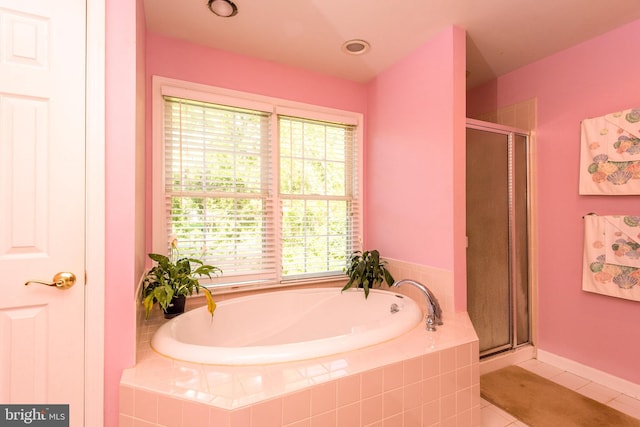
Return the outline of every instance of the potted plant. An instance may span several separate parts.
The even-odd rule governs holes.
[[[213,315],[216,305],[210,291],[199,283],[198,278],[205,276],[209,277],[213,274],[217,274],[223,272],[218,268],[204,263],[199,259],[178,256],[177,247],[177,239],[173,238],[170,245],[170,256],[152,253],[147,255],[157,264],[148,271],[143,278],[141,299],[144,306],[147,319],[154,304],[158,303],[165,314],[165,318],[174,317],[184,312],[184,304],[187,296],[192,295],[194,291],[198,293],[202,289],[207,300],[208,311]]]
[[[387,285],[390,286],[394,283],[394,279],[386,267],[386,261],[380,259],[380,255],[378,250],[371,251],[355,251],[349,256],[345,272],[348,276],[349,280],[342,290],[343,291],[351,288],[354,284],[359,288],[364,288],[365,299],[369,293],[369,289],[386,281]]]

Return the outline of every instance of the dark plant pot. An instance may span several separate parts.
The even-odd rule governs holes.
[[[173,297],[172,301],[164,312],[164,319],[170,319],[184,313],[185,308],[186,296],[182,295],[183,296],[177,296]]]

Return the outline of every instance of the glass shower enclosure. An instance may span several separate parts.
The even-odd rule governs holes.
[[[529,237],[529,184],[528,180],[529,136],[527,132],[495,124],[468,119],[466,133],[466,203],[467,263],[467,309],[479,338],[481,358],[513,349],[531,342],[530,305]]]

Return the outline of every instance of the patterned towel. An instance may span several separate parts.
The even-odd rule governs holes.
[[[583,275],[582,290],[627,299],[640,301],[640,216],[623,215],[603,216],[591,214],[584,217],[585,225]]]
[[[580,182],[579,193],[586,195],[590,194],[609,195],[640,194],[640,108],[635,108],[595,118],[583,120],[581,126],[581,141]]]

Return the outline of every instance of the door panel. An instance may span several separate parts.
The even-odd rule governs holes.
[[[0,401],[4,404],[69,404],[71,426],[83,426],[84,406],[84,341],[85,131],[85,2],[77,0],[46,1],[42,0],[0,0],[0,145],[0,289],[3,296],[0,301]],[[40,284],[24,285],[29,279],[51,282],[56,272],[73,272],[77,277],[76,285],[66,290]]]
[[[0,351],[0,364],[3,368],[0,399],[1,403],[12,402],[18,403],[29,402],[46,402],[47,394],[46,383],[40,379],[46,378],[47,373],[46,358],[41,355],[48,355],[46,331],[48,319],[48,309],[46,305],[6,308],[0,311],[0,333],[3,337],[4,351]]]
[[[466,174],[467,197],[466,201],[467,233],[468,245],[467,252],[468,312],[479,337],[481,353],[489,349],[510,347],[511,337],[509,326],[511,313],[510,307],[509,232],[509,179],[508,136],[474,129],[467,129],[466,155],[467,159]]]

